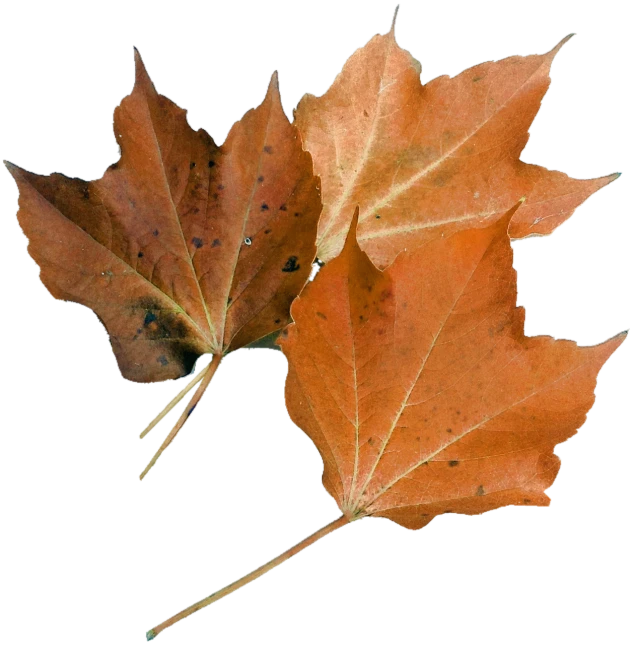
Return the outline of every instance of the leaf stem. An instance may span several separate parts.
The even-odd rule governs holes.
[[[319,530],[296,545],[264,565],[236,581],[186,609],[147,632],[146,636],[148,641],[153,639],[162,631],[203,608],[211,604],[261,576],[320,539],[326,535],[350,522],[344,514],[338,519]]]
[[[174,397],[171,401],[154,419],[145,429],[140,435],[140,438],[144,438],[189,392],[194,386],[202,380],[212,364],[208,364],[189,384]]]
[[[139,479],[143,480],[144,478],[154,465],[161,455],[170,444],[184,425],[202,397],[213,377],[222,359],[222,355],[215,354],[198,388],[176,424],[141,475]]]

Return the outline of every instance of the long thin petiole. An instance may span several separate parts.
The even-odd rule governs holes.
[[[176,436],[194,410],[204,393],[215,373],[222,359],[222,355],[214,355],[213,359],[208,368],[197,390],[176,424],[141,475],[140,476],[141,481],[151,469],[164,451],[170,444]]]
[[[191,389],[202,380],[212,364],[210,363],[182,390],[171,401],[154,419],[145,429],[140,435],[140,438],[144,438],[181,400],[186,396]]]
[[[188,608],[147,632],[146,636],[148,641],[153,639],[162,631],[203,608],[211,604],[261,576],[328,534],[349,522],[348,518],[344,515],[335,521],[329,524],[271,561],[201,601]]]

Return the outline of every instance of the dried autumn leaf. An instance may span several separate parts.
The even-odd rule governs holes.
[[[465,228],[485,226],[498,219],[524,195],[528,199],[513,220],[510,229],[511,238],[547,234],[567,219],[585,199],[620,175],[616,174],[593,180],[575,180],[562,173],[521,162],[518,157],[528,141],[528,131],[550,82],[549,71],[553,59],[568,37],[545,56],[514,57],[473,67],[453,78],[444,75],[424,85],[420,83],[421,64],[396,44],[394,26],[387,35],[378,35],[351,56],[329,90],[321,97],[306,95],[295,110],[295,122],[312,157],[316,173],[321,177],[323,206],[317,241],[319,259],[326,263],[341,251],[355,205],[360,205],[359,244],[379,267],[388,266],[403,248],[411,248],[437,236]]]
[[[353,226],[342,254],[326,266],[291,307],[294,321],[281,345],[290,362],[285,396],[291,417],[314,441],[324,460],[323,482],[349,520],[369,515],[387,517],[409,528],[420,528],[442,513],[478,514],[505,505],[548,505],[549,499],[544,492],[552,483],[560,466],[553,447],[575,434],[593,403],[597,371],[627,335],[623,333],[595,347],[580,347],[570,341],[523,335],[524,309],[516,306],[516,281],[507,228],[515,209],[487,228],[466,230],[431,241],[418,250],[402,254],[382,273],[358,247]]]
[[[218,148],[205,130],[193,131],[187,123],[185,110],[157,93],[136,51],[136,79],[133,91],[115,111],[114,128],[122,156],[100,179],[88,182],[59,175],[40,176],[7,164],[20,189],[19,221],[30,241],[29,252],[41,268],[41,280],[56,298],[78,302],[92,308],[106,327],[123,377],[147,383],[188,375],[200,355],[210,353],[217,357],[205,375],[198,399],[223,355],[274,333],[288,324],[290,304],[307,280],[315,254],[316,227],[321,207],[318,179],[314,177],[310,155],[302,150],[300,136],[282,111],[276,73],[272,79],[264,102],[233,126],[224,145]],[[195,405],[196,399],[181,418],[182,423]]]

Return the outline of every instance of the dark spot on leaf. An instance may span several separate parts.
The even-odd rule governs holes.
[[[159,235],[159,231],[156,229],[152,232],[153,236],[157,237]]]
[[[219,195],[216,191],[212,196],[214,200],[217,200],[219,197]]]
[[[211,245],[212,248],[216,247],[221,246],[221,243],[220,239],[216,239],[218,238],[214,239]]]
[[[472,79],[472,82],[478,82],[484,78],[484,76],[477,76]]]
[[[269,208],[267,204],[266,203],[262,203],[261,208],[262,212],[263,211],[269,210]]]
[[[530,504],[531,502],[531,500],[527,498],[523,500],[524,504]]]
[[[195,162],[191,162],[190,165],[190,169],[192,169],[196,167],[196,163]]]
[[[203,240],[197,237],[193,237],[192,240],[193,245],[198,249],[202,247],[204,243]]]
[[[267,229],[264,231],[264,235],[265,233],[266,235],[270,233],[271,233],[271,229]]]
[[[210,160],[208,163],[208,167],[211,168],[212,168],[216,165],[215,162],[216,161]]]
[[[118,162],[115,162],[109,166],[109,170],[117,170],[118,168]]]
[[[442,187],[446,185],[452,177],[454,175],[454,171],[446,169],[447,170],[442,170],[436,173],[433,179],[434,185],[438,187]]]
[[[272,154],[273,150],[272,146],[268,145],[267,145],[262,149],[268,154]]]
[[[257,179],[258,182],[261,183],[264,181],[264,176],[260,175]]]
[[[485,493],[484,487],[481,485],[480,485],[477,490],[476,493],[477,496],[483,496]]]
[[[459,465],[459,461],[457,460],[451,460],[448,465],[451,467],[455,467]]]
[[[327,316],[323,313],[319,311],[317,311],[316,314],[316,316],[322,319],[327,320]]]
[[[221,191],[224,190],[225,186],[223,184],[219,184],[217,188]]]
[[[362,315],[359,316],[359,321],[362,322],[364,321],[364,316]]]
[[[294,217],[300,217],[301,215],[301,213],[297,212],[295,212],[294,215]]]
[[[167,359],[165,355],[160,355],[157,360],[162,366],[166,366],[169,364],[169,360]]]
[[[201,353],[198,346],[197,342],[190,339],[191,329],[181,314],[175,311],[162,309],[160,302],[150,297],[142,297],[131,308],[136,311],[141,310],[144,316],[143,329],[137,328],[137,334],[143,333],[143,338],[157,342],[154,346],[158,356],[164,355],[171,365],[171,370],[179,371],[181,376],[189,374]]]
[[[368,117],[369,115],[366,109],[365,111],[364,109],[363,113],[365,117]]]
[[[274,323],[276,324],[280,324],[281,323],[281,319],[275,319]]]
[[[374,442],[374,438],[372,437],[369,438],[367,443],[371,446],[373,446]]]
[[[137,257],[140,258],[144,257],[144,253],[142,252],[138,252]]]
[[[90,197],[90,193],[88,188],[87,186],[82,189],[82,194],[84,199],[88,200]]]
[[[228,297],[227,301],[227,305],[231,304],[232,300],[232,297]]]
[[[187,414],[187,418],[192,414],[195,409],[197,405],[198,404],[194,404],[188,411]]]
[[[382,217],[380,215],[376,215],[375,217],[376,219],[380,219]]]
[[[279,210],[283,211],[287,211],[287,208],[286,204],[282,204],[279,209]]]
[[[447,428],[446,431],[447,433],[451,433],[453,432],[451,428]]]
[[[299,257],[295,256],[290,256],[282,269],[283,272],[294,272],[300,269],[300,266],[297,261]]]

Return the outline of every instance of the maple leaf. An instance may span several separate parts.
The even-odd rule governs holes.
[[[180,377],[190,373],[199,355],[210,353],[217,357],[195,382],[202,380],[201,388],[179,421],[180,427],[198,401],[224,354],[276,333],[289,322],[289,305],[308,279],[315,254],[315,234],[320,211],[319,180],[314,176],[309,153],[303,151],[299,134],[282,111],[276,72],[263,103],[235,124],[220,148],[204,130],[195,131],[187,124],[186,111],[157,93],[136,51],[136,79],[133,91],[114,112],[114,131],[122,156],[98,181],[71,179],[60,174],[42,177],[7,164],[20,189],[18,220],[30,241],[29,252],[40,266],[42,282],[56,298],[78,302],[93,309],[106,328],[122,375],[132,381],[151,382]]]
[[[510,225],[511,238],[548,234],[568,218],[587,197],[619,176],[615,174],[592,180],[575,180],[562,173],[521,162],[518,157],[528,141],[528,131],[550,82],[549,71],[553,58],[569,37],[543,56],[514,57],[475,66],[452,78],[444,75],[422,86],[420,80],[421,64],[397,45],[393,26],[387,35],[378,35],[351,56],[329,90],[321,97],[306,95],[295,110],[295,122],[312,157],[316,173],[321,177],[323,206],[317,241],[319,259],[326,263],[341,251],[355,205],[360,205],[359,243],[377,265],[387,267],[401,250],[462,228],[484,226],[499,218],[523,196],[528,198]]]
[[[593,402],[597,372],[625,337],[625,333],[594,347],[580,347],[571,341],[523,335],[524,309],[516,306],[516,279],[507,227],[516,208],[487,228],[465,230],[427,243],[422,248],[401,254],[385,272],[378,270],[357,244],[354,222],[342,254],[325,267],[292,306],[293,323],[280,344],[290,363],[285,398],[292,419],[313,439],[325,463],[323,482],[349,520],[369,515],[387,517],[408,528],[420,528],[444,512],[476,514],[506,505],[548,505],[549,499],[543,491],[551,485],[559,469],[559,459],[553,452],[555,445],[569,438],[583,422]]]

